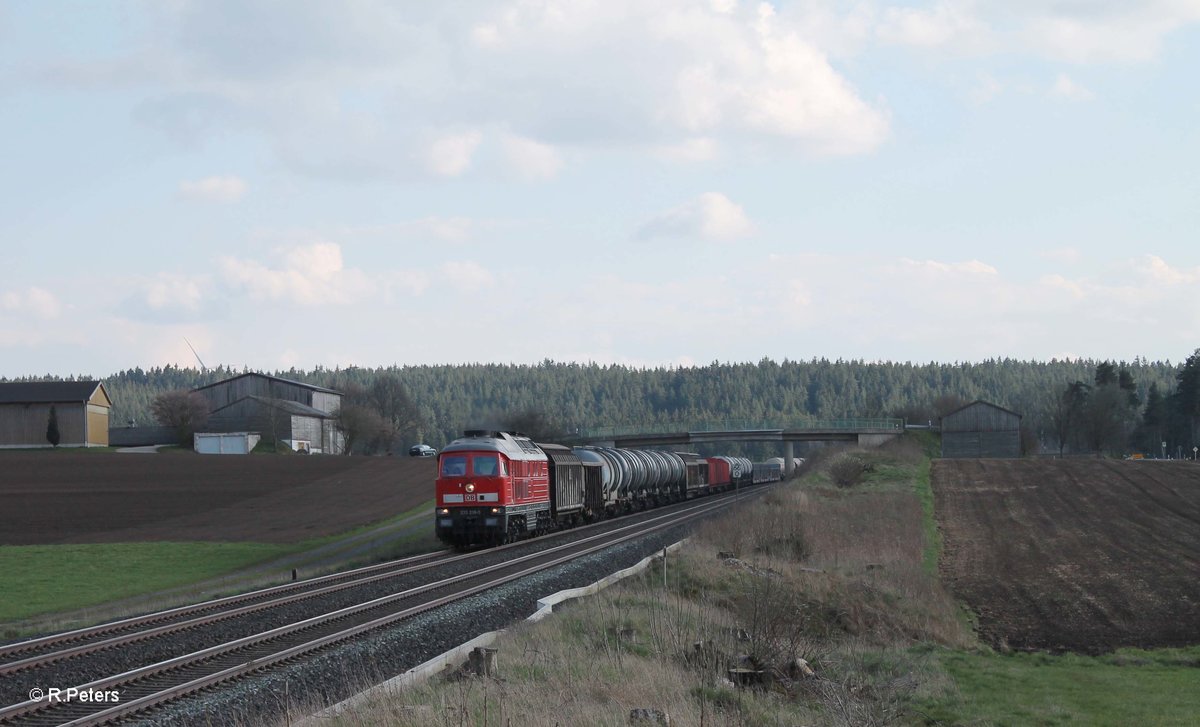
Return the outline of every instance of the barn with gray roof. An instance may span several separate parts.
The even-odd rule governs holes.
[[[1016,458],[1021,456],[1020,427],[1022,415],[991,403],[977,400],[942,417],[941,426],[942,458]]]
[[[209,417],[203,432],[257,432],[265,439],[286,442],[295,449],[318,453],[341,454],[344,450],[344,439],[337,427],[337,413],[341,406],[342,394],[331,389],[259,373],[248,373],[195,389],[195,393],[205,398],[209,406]]]

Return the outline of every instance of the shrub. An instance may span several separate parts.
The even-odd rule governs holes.
[[[56,448],[60,442],[61,438],[56,409],[55,405],[51,405],[49,412],[46,436],[47,441]]]
[[[866,459],[858,453],[852,452],[842,452],[829,463],[828,471],[831,478],[839,487],[850,487],[861,483],[865,475],[872,468]]]

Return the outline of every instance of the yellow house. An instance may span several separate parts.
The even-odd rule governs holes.
[[[0,448],[50,447],[47,432],[51,407],[55,409],[60,437],[59,446],[76,447],[108,446],[109,413],[112,403],[103,384],[98,381],[61,381],[57,382],[24,382],[0,383]]]

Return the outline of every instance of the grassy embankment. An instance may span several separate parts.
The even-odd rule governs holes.
[[[1064,724],[1194,724],[1200,705],[1200,649],[1127,652],[1101,657],[999,654],[977,643],[962,609],[937,581],[938,538],[929,479],[928,443],[911,438],[881,450],[847,453],[869,467],[859,484],[837,487],[830,474],[837,457],[820,457],[799,483],[788,485],[704,526],[663,569],[655,567],[592,598],[569,605],[545,622],[515,626],[498,644],[500,679],[461,678],[437,680],[335,720],[335,724],[624,725],[635,707],[670,712],[673,724],[701,725]],[[762,673],[765,685],[734,688],[727,680],[733,666]],[[805,678],[797,659],[805,659],[816,675]]]
[[[308,568],[307,576],[339,566],[351,566],[436,548],[430,527],[413,534],[400,534],[382,544],[362,543],[362,537],[394,523],[431,512],[432,501],[410,512],[337,535],[284,544],[249,542],[155,542],[13,546],[0,546],[0,624],[83,608],[200,583],[227,576],[288,556],[287,568]],[[0,630],[0,637],[13,637],[21,631],[12,629]],[[175,600],[186,601],[190,597],[185,591]],[[203,597],[212,597],[221,593],[206,592]]]

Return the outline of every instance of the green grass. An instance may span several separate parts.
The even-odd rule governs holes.
[[[932,489],[930,476],[931,466],[930,460],[925,459],[916,469],[913,481],[916,492],[921,504],[923,513],[923,521],[922,525],[925,535],[925,542],[922,563],[923,568],[927,574],[936,577],[938,573],[938,563],[942,548],[942,538],[937,526],[934,508],[934,497]]]
[[[292,544],[186,542],[0,546],[0,622],[13,621],[40,614],[70,610],[179,586],[217,576],[305,547]]]
[[[1200,725],[1200,646],[1185,649],[1125,650],[1099,657],[1075,655],[970,653],[943,651],[936,658],[957,687],[957,695],[923,699],[916,707],[929,723],[1008,726],[1014,725]]]
[[[285,555],[314,550],[423,513],[433,513],[433,499],[407,512],[337,534],[286,544],[243,542],[165,542],[15,546],[0,546],[0,623],[93,606],[116,600],[174,588],[228,574]],[[439,547],[430,528],[356,554],[349,565],[363,564]],[[315,560],[338,556],[336,549],[328,555],[313,555]],[[302,568],[308,561],[301,558],[295,565]],[[358,545],[346,545],[348,551]]]

